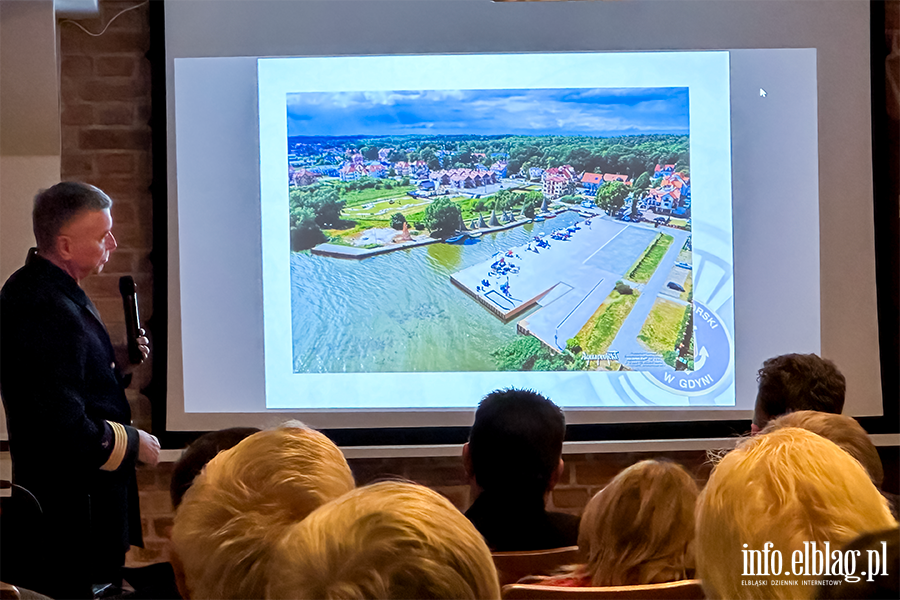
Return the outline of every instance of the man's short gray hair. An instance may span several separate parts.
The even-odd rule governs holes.
[[[38,249],[44,252],[54,252],[57,238],[61,229],[70,221],[83,211],[99,211],[112,207],[112,201],[107,194],[94,186],[79,182],[66,181],[40,191],[34,198],[33,219],[33,229]]]

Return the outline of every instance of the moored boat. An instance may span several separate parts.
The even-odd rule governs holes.
[[[462,241],[470,235],[467,233],[460,233],[444,240],[447,243],[458,243]]]

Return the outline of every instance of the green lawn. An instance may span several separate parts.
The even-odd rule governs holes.
[[[667,235],[659,234],[654,241],[628,272],[627,279],[639,283],[645,283],[649,281],[674,239],[671,235]]]
[[[605,354],[627,316],[633,307],[638,297],[638,293],[621,295],[614,290],[606,299],[575,337],[584,352],[591,354]]]
[[[415,186],[401,186],[397,185],[392,189],[375,189],[371,188],[353,192],[347,192],[341,193],[341,199],[346,200],[346,207],[355,207],[359,205],[371,202],[375,202],[392,198],[405,197],[411,202],[412,198],[406,196],[407,192],[415,189]]]
[[[690,305],[685,306],[678,303],[662,299],[657,299],[640,332],[638,338],[651,350],[661,355],[674,349],[680,341],[678,338],[680,333],[681,324],[686,311],[690,309]]]
[[[685,291],[680,293],[679,297],[683,300],[689,302],[692,300],[692,270],[688,275],[685,281],[684,285]]]
[[[326,231],[329,236],[344,237],[358,233],[366,229],[390,226],[392,216],[398,212],[402,213],[412,229],[414,223],[424,220],[426,206],[422,205],[427,200],[414,198],[405,195],[406,188],[397,188],[393,190],[375,190],[371,189],[345,194],[342,198],[348,201],[342,213],[342,218],[357,223],[352,229]],[[490,196],[478,199],[466,195],[449,198],[459,206],[464,223],[468,228],[473,219],[477,220],[482,214],[487,222],[490,216],[492,202]],[[521,205],[506,210],[518,219],[522,209]],[[480,200],[489,206],[486,210],[479,212],[473,209]],[[371,209],[360,210],[361,205],[369,203],[375,204]],[[390,204],[389,200],[397,198],[404,203],[397,202]],[[373,214],[386,209],[385,213],[378,215]],[[502,211],[497,211],[498,218],[502,215]]]

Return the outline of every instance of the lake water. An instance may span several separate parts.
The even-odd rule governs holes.
[[[485,235],[458,245],[438,243],[392,252],[358,261],[318,256],[305,252],[291,254],[292,325],[293,329],[294,371],[300,373],[367,372],[493,371],[497,368],[490,353],[516,339],[516,319],[504,324],[450,282],[450,275],[490,258],[496,253],[525,244],[534,236],[568,226],[583,219],[571,210],[551,219]]]

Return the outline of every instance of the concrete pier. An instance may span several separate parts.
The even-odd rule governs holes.
[[[510,248],[505,253],[451,275],[452,283],[506,323],[534,307],[540,307],[518,326],[520,332],[533,334],[552,348],[563,349],[567,341],[579,331],[660,231],[643,226],[595,217],[588,224],[584,219],[575,224],[577,228],[567,240],[553,240],[549,234],[542,238],[549,243],[549,247],[539,248],[535,242]],[[509,270],[501,274],[491,267],[502,258]],[[505,294],[500,288],[509,283]]]

